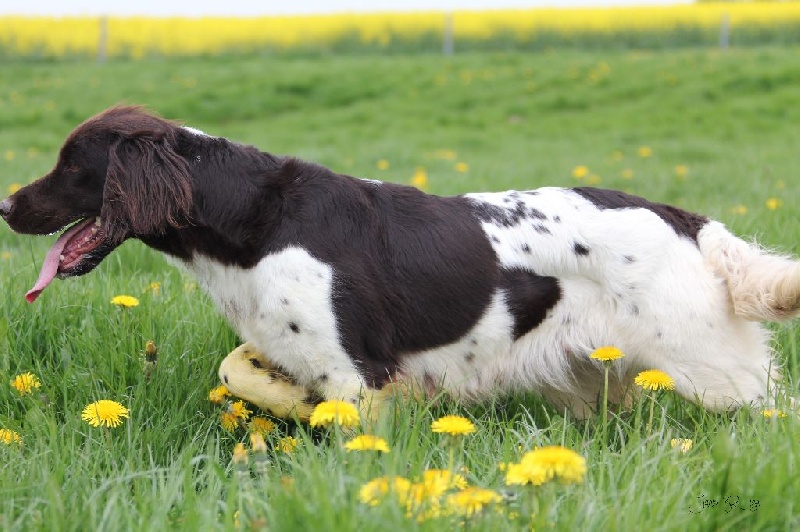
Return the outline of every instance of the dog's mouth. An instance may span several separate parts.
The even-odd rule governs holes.
[[[47,254],[35,285],[26,294],[26,300],[30,303],[36,300],[41,293],[52,281],[55,277],[64,278],[86,274],[96,267],[116,246],[105,238],[99,217],[91,217],[82,220],[69,227],[56,241]]]

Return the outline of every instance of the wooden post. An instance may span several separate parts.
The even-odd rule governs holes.
[[[105,63],[107,58],[108,36],[108,16],[101,16],[99,20],[99,33],[98,40],[97,59],[98,63]]]
[[[721,50],[727,50],[729,46],[730,40],[730,15],[726,11],[722,16],[720,32],[720,38],[719,40]]]
[[[447,12],[444,16],[443,50],[443,54],[446,56],[452,56],[454,52],[454,33],[453,16],[452,12]]]

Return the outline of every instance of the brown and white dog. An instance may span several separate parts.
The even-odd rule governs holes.
[[[0,203],[0,213],[15,232],[45,235],[67,228],[47,254],[40,276],[26,298],[33,302],[54,278],[87,274],[127,238],[135,238],[179,261],[194,275],[249,346],[233,352],[222,364],[219,375],[234,393],[283,414],[289,413],[275,398],[288,396],[300,409],[324,398],[357,402],[392,383],[414,382],[423,390],[441,389],[464,400],[480,400],[500,390],[532,390],[580,415],[594,408],[602,383],[602,367],[588,356],[597,347],[612,344],[626,352],[613,378],[616,398],[638,370],[656,368],[673,376],[677,393],[714,411],[770,401],[780,376],[763,322],[795,318],[800,308],[800,264],[764,251],[730,234],[722,224],[682,210],[619,192],[589,188],[555,188],[439,197],[405,186],[349,177],[291,157],[279,157],[159,118],[136,107],[114,107],[80,124],[66,139],[53,170]]]

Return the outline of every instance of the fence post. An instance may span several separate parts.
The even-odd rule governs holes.
[[[101,16],[99,20],[99,31],[97,55],[97,59],[98,63],[105,63],[107,57],[108,35],[108,16]]]
[[[720,31],[720,36],[719,40],[720,48],[724,50],[728,50],[730,39],[730,16],[727,12],[722,15]]]
[[[452,56],[454,52],[454,34],[453,15],[451,11],[444,14],[444,23],[443,46],[443,54],[446,56]]]

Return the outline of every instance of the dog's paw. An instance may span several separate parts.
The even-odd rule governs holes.
[[[253,348],[248,342],[234,349],[222,362],[219,369],[219,377],[232,395],[245,400],[257,406],[269,414],[281,418],[289,418],[295,416],[302,421],[308,420],[314,408],[322,399],[315,393],[301,385],[284,373],[262,353]]]

